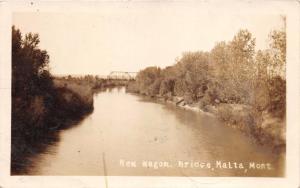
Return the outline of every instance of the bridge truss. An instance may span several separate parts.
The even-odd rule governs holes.
[[[106,77],[109,79],[127,80],[134,80],[137,74],[137,72],[131,72],[117,71],[113,71]]]

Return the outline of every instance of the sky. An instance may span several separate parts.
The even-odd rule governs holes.
[[[192,7],[184,8],[177,6],[172,7],[165,5],[156,4],[158,5],[145,7],[133,6],[99,7],[98,11],[88,12],[15,12],[13,15],[13,24],[24,33],[32,32],[40,34],[40,48],[47,50],[50,56],[50,68],[52,73],[57,75],[80,74],[106,75],[113,71],[127,71],[136,72],[148,66],[154,66],[165,67],[175,64],[175,59],[180,57],[184,51],[210,51],[217,42],[222,41],[230,41],[237,32],[241,29],[248,29],[256,39],[256,49],[264,49],[268,47],[268,35],[271,30],[281,28],[283,25],[280,15],[236,14],[216,14],[197,7]]]

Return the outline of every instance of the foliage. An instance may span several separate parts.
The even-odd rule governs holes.
[[[155,80],[158,80],[160,77],[161,69],[157,67],[149,67],[144,70],[140,71],[136,78],[139,89],[139,91],[143,94],[156,94],[158,93],[157,89],[159,89],[159,86],[160,82]]]
[[[223,41],[216,44],[210,52],[186,52],[182,54],[182,57],[176,60],[176,64],[162,69],[155,67],[149,67],[139,72],[136,79],[136,82],[132,82],[128,87],[133,91],[149,95],[156,95],[169,97],[172,96],[179,96],[184,98],[186,103],[199,103],[202,108],[208,105],[216,105],[220,103],[227,103],[249,105],[253,106],[259,113],[266,110],[278,115],[284,116],[285,112],[285,79],[284,75],[286,60],[285,62],[286,52],[286,35],[284,31],[272,31],[270,34],[270,49],[255,51],[255,39],[248,30],[241,30],[228,42]]]
[[[49,56],[45,50],[39,49],[40,40],[38,34],[27,33],[24,37],[21,32],[13,26],[12,29],[12,121],[11,128],[12,134],[11,161],[12,173],[20,173],[29,162],[27,157],[37,153],[45,147],[45,142],[51,141],[48,139],[53,135],[56,130],[65,126],[68,119],[76,120],[92,110],[92,103],[87,104],[86,99],[82,98],[82,95],[78,94],[67,88],[55,88],[53,78],[49,71]],[[70,98],[70,100],[65,99]]]
[[[269,73],[271,77],[273,77],[279,75],[282,77],[285,77],[285,73],[286,55],[286,32],[284,31],[279,31],[275,30],[271,32],[269,36],[270,40],[270,55],[272,58],[272,60],[269,65]]]
[[[13,26],[12,31],[12,95],[15,96],[29,97],[33,95],[41,94],[46,90],[51,87],[52,81],[48,68],[49,60],[49,56],[45,50],[41,50],[37,47],[40,41],[38,35],[30,33],[25,35],[23,39],[20,30],[14,28]]]

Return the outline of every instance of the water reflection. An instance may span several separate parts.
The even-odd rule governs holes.
[[[256,145],[248,138],[239,132],[224,126],[213,117],[177,108],[171,104],[164,104],[143,97],[125,93],[125,87],[118,88],[110,88],[95,95],[94,100],[94,112],[73,128],[62,131],[59,135],[60,141],[50,147],[49,152],[45,152],[34,159],[35,164],[30,173],[34,175],[134,175],[145,176],[149,175],[172,176],[281,176],[283,159],[279,159],[266,149]],[[179,161],[191,162],[198,161],[214,165],[217,160],[226,162],[249,163],[247,162],[271,163],[274,170],[258,170],[230,169],[194,168],[190,167],[184,168],[178,168]],[[151,166],[147,168],[141,166],[143,162],[160,161],[168,162],[168,167],[155,169]],[[131,162],[137,166],[124,167],[120,164],[122,160]]]

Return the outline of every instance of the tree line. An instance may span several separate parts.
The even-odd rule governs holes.
[[[251,33],[245,29],[238,32],[231,41],[226,42],[224,41],[216,43],[212,50],[208,51],[187,52],[183,53],[181,58],[177,59],[175,64],[166,68],[152,67],[148,67],[138,73],[136,81],[128,86],[128,91],[140,93],[145,95],[167,97],[178,96],[183,97],[187,103],[199,103],[200,108],[205,108],[206,105],[216,105],[220,103],[240,104],[251,105],[259,112],[268,111],[279,117],[285,116],[286,81],[285,77],[286,55],[286,34],[284,29],[271,31],[269,35],[269,45],[268,49],[255,51],[255,39]]]

